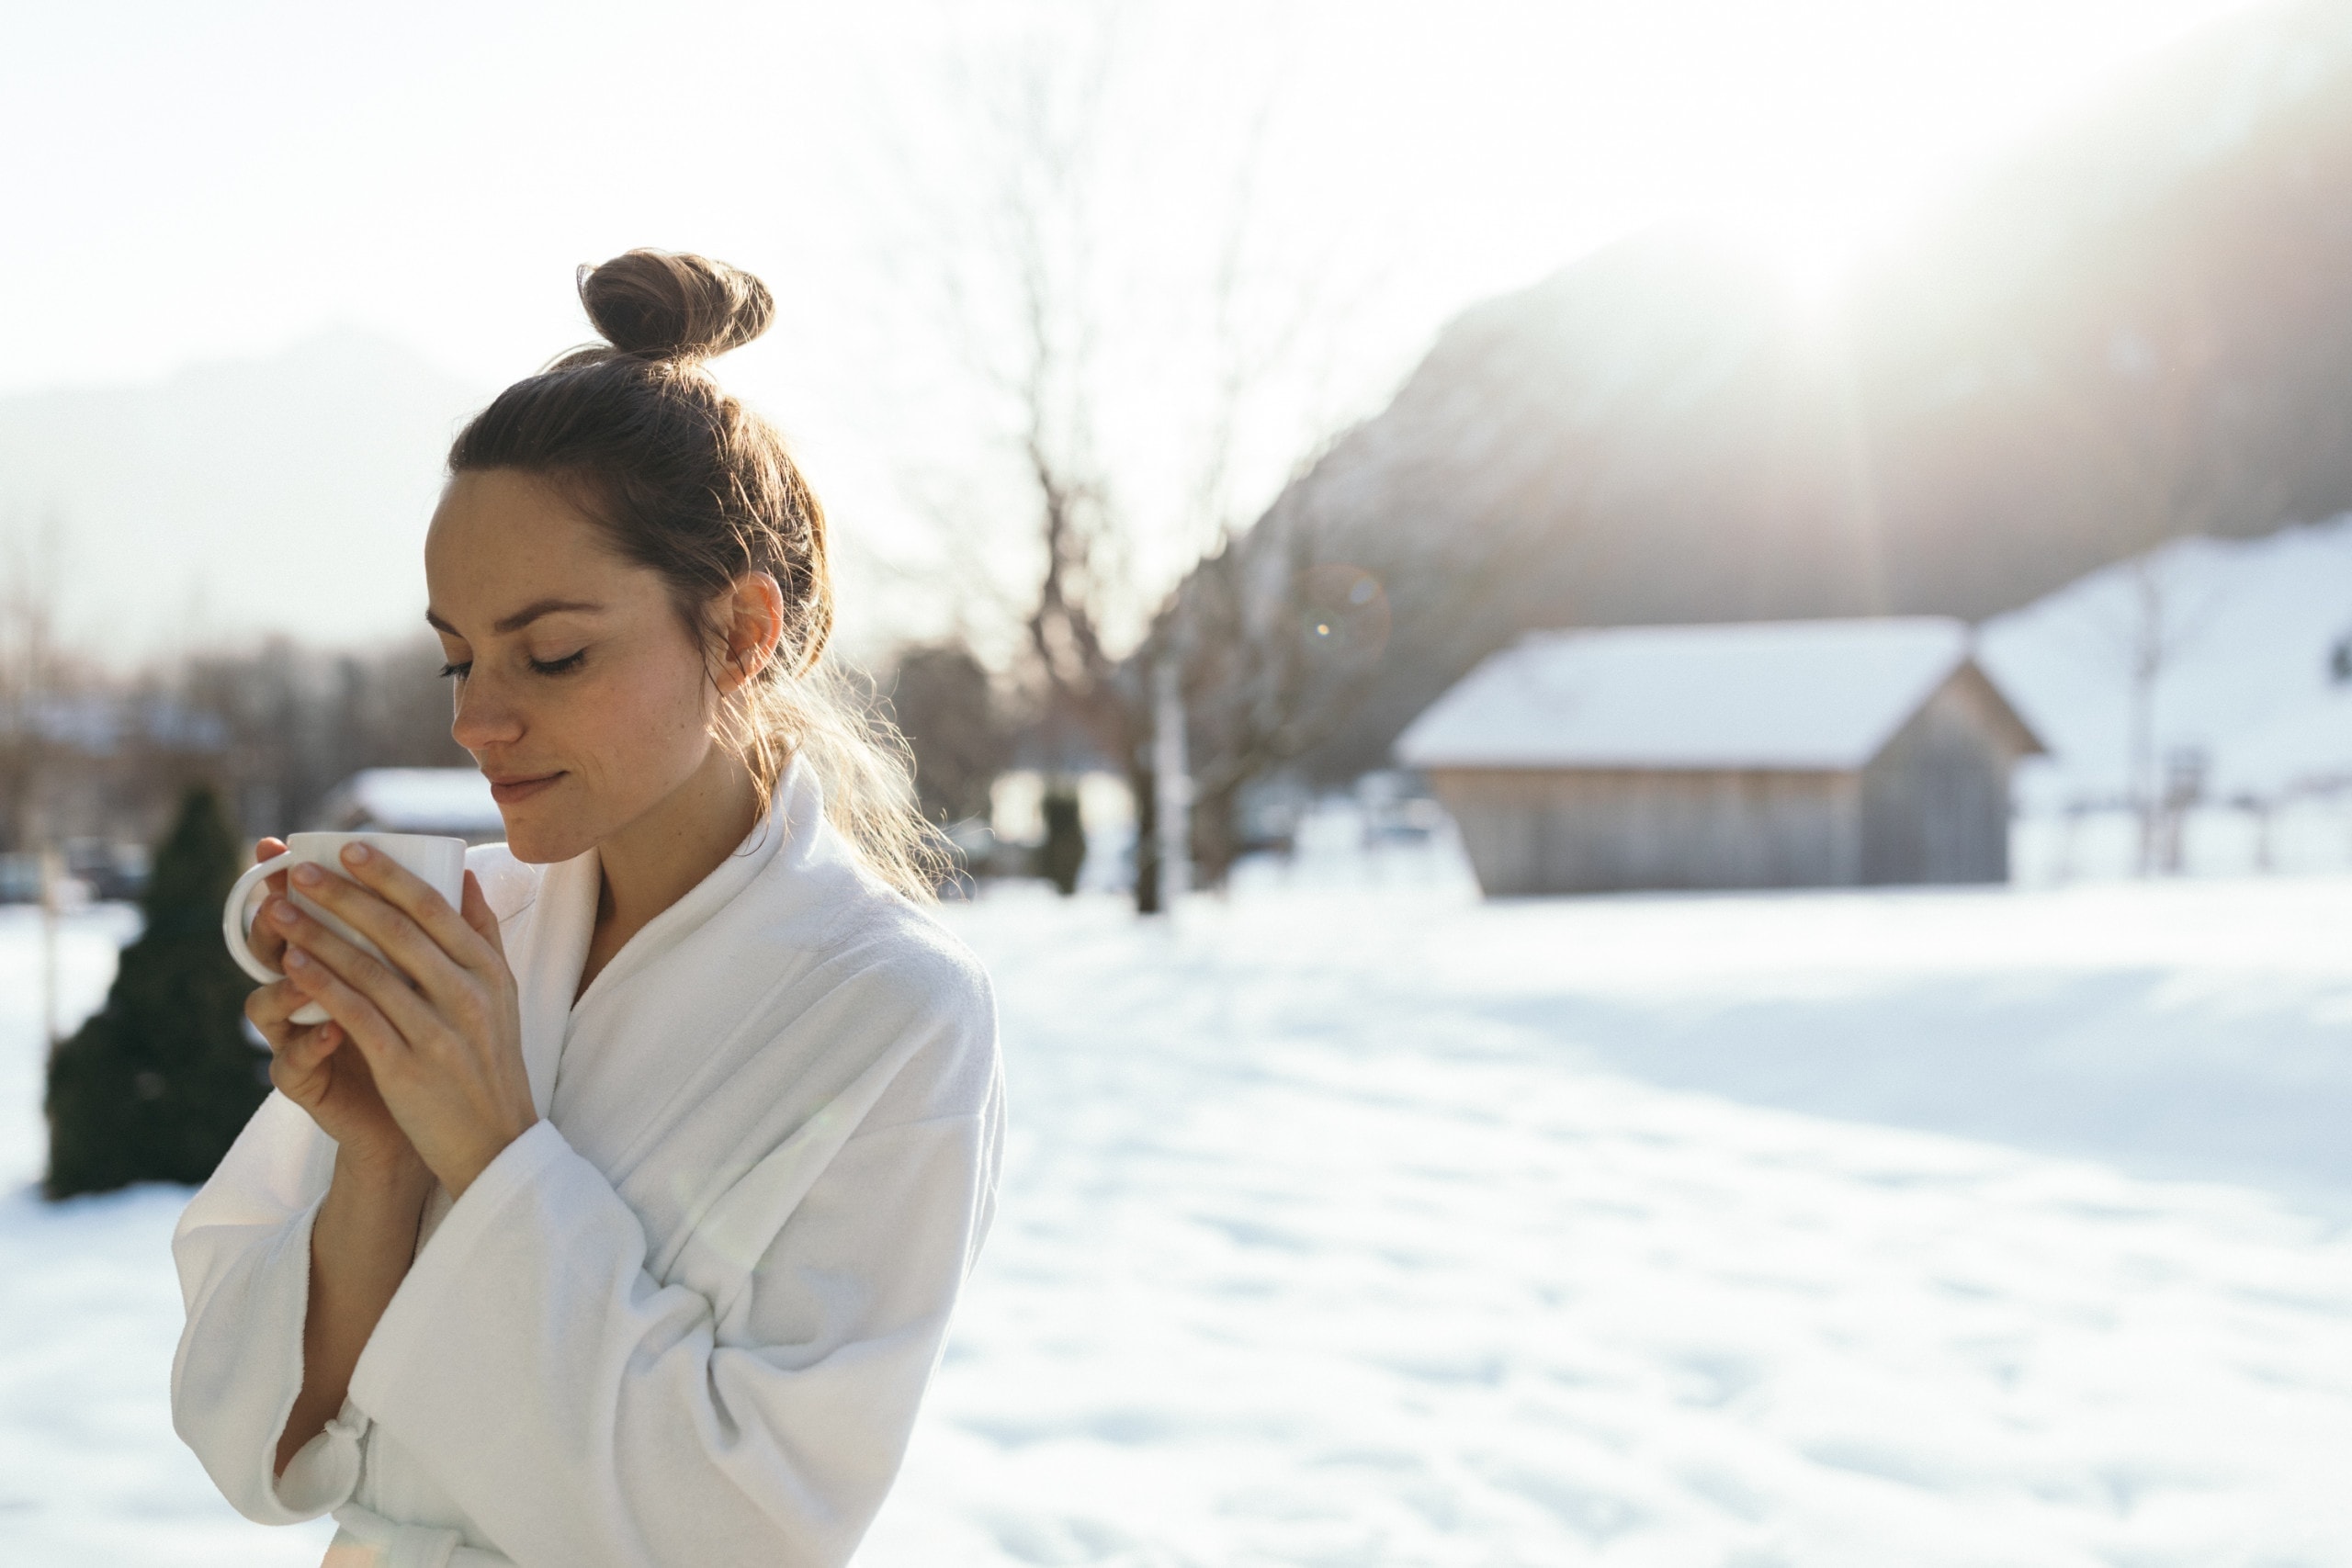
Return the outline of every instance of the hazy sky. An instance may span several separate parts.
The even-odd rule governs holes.
[[[904,499],[909,467],[954,461],[920,389],[951,372],[933,329],[902,288],[909,270],[939,270],[910,192],[953,189],[969,124],[949,83],[958,63],[984,78],[1020,48],[1084,33],[1105,11],[1071,6],[417,3],[396,8],[135,2],[109,6],[9,6],[0,32],[0,296],[10,299],[0,390],[152,378],[193,359],[263,353],[334,322],[375,330],[488,389],[585,335],[568,286],[571,266],[639,243],[703,250],[760,271],[784,300],[779,330],[728,364],[728,378],[791,431],[838,514],[886,553],[921,531]],[[1707,213],[1817,273],[1860,238],[2233,0],[1624,0],[1395,6],[1270,0],[1119,7],[1124,61],[1103,120],[1133,152],[1124,220],[1150,234],[1200,231],[1224,186],[1200,172],[1237,119],[1265,114],[1259,187],[1269,266],[1342,274],[1358,294],[1318,395],[1341,412],[1374,405],[1453,309],[1533,279],[1611,235],[1664,214]],[[1241,481],[1244,505],[1272,488],[1305,412],[1286,410]]]

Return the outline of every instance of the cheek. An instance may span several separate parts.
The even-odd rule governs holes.
[[[670,782],[699,762],[707,743],[707,725],[701,707],[699,670],[662,662],[621,667],[605,679],[583,682],[574,696],[572,734],[594,771],[612,781]]]

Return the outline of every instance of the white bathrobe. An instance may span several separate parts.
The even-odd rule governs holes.
[[[273,1479],[275,1449],[300,1382],[311,1226],[330,1181],[334,1146],[299,1107],[273,1093],[181,1218],[173,1244],[188,1315],[173,1371],[175,1425],[232,1504],[255,1521],[290,1523],[332,1510],[342,1527],[327,1562],[397,1568],[840,1564],[849,1557],[892,1481],[956,1299],[991,1216],[1003,1111],[992,999],[976,962],[930,919],[863,872],[824,817],[815,783],[795,766],[779,787],[775,813],[735,855],[628,942],[574,1003],[600,886],[595,852],[546,868],[521,865],[500,846],[471,851],[520,987],[523,1049],[541,1121],[498,1156],[454,1205],[436,1190],[413,1265],[363,1351],[340,1416]]]

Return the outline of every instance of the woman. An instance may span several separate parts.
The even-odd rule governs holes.
[[[188,1314],[173,1375],[175,1426],[235,1507],[266,1523],[335,1515],[329,1564],[824,1564],[846,1560],[891,1483],[957,1292],[989,1222],[1002,1113],[991,998],[974,961],[922,912],[931,853],[903,774],[818,671],[832,613],[822,514],[774,430],[716,387],[701,362],[759,334],[772,306],[757,279],[699,257],[636,251],[582,275],[581,297],[605,340],[507,389],[458,435],[424,554],[433,624],[456,685],[454,733],[493,783],[509,842],[472,852],[460,909],[379,856],[345,855],[349,875],[300,885],[390,956],[382,964],[300,913],[277,886],[255,931],[282,938],[286,980],[254,991],[246,1010],[272,1048],[273,1093],[181,1220],[174,1244]],[[288,1015],[315,998],[330,1021],[302,1029]]]

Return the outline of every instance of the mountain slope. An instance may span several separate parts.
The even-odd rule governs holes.
[[[1621,243],[1521,293],[1472,308],[1449,326],[1388,409],[1345,437],[1274,503],[1272,536],[1311,530],[1317,558],[1367,570],[1384,584],[1393,620],[1380,675],[1350,721],[1309,759],[1310,772],[1337,778],[1380,763],[1401,725],[1479,659],[1531,626],[1920,612],[1980,618],[2021,605],[2103,565],[2188,534],[2252,535],[2352,508],[2352,0],[2306,0],[2243,16],[2183,49],[1952,202],[1860,274],[1837,311],[1810,312],[1787,298],[1763,266],[1665,231]]]
[[[173,645],[267,626],[319,643],[342,644],[413,628],[423,611],[421,544],[451,435],[485,395],[385,342],[342,330],[307,339],[266,358],[194,365],[153,385],[42,390],[0,398],[0,518],[21,538],[54,527],[62,536],[62,621],[68,637],[122,664]]]

